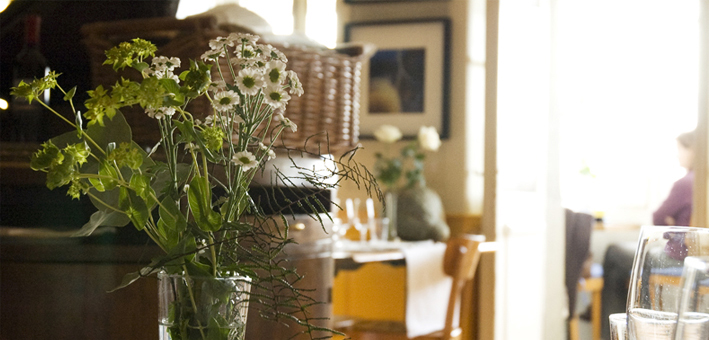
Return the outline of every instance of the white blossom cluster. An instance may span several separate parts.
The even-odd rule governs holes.
[[[281,52],[269,44],[257,44],[259,37],[251,34],[233,33],[226,37],[218,37],[209,41],[209,50],[202,54],[201,59],[206,62],[214,64],[212,75],[213,79],[206,94],[211,102],[213,113],[208,115],[203,122],[195,119],[195,125],[206,131],[219,127],[232,136],[232,142],[236,143],[239,138],[232,127],[242,124],[258,124],[264,117],[264,111],[284,129],[296,132],[297,128],[295,123],[282,115],[292,94],[298,96],[303,95],[303,87],[295,71],[286,70],[287,57]],[[257,166],[260,160],[270,160],[275,158],[275,152],[268,146],[260,142],[246,150],[242,148],[233,154],[231,161],[246,171]],[[172,79],[179,84],[181,79],[173,73],[180,65],[180,59],[160,56],[153,58],[152,63],[143,71],[146,75],[160,79]],[[149,108],[145,109],[147,115],[158,120],[171,116],[176,113],[176,108],[170,107]],[[220,68],[220,61],[229,61],[229,72]],[[258,102],[265,105],[253,105]]]
[[[145,71],[148,76],[154,76],[160,79],[167,78],[175,80],[176,82],[180,82],[178,76],[173,73],[174,69],[181,66],[180,65],[181,62],[179,58],[175,57],[170,58],[162,56],[154,57],[149,68]]]
[[[299,96],[303,94],[302,84],[293,70],[286,70],[287,57],[281,52],[269,44],[257,44],[259,36],[243,33],[233,33],[226,37],[218,37],[209,42],[210,49],[201,56],[202,60],[215,62],[230,55],[229,62],[236,72],[234,84],[242,95],[256,96],[261,92],[264,96],[264,101],[275,109],[284,109],[293,94]],[[225,100],[221,103],[214,105],[216,111],[224,111],[230,109],[224,105],[238,105],[238,98],[231,103]],[[220,79],[214,82],[214,89],[223,93],[227,88],[226,83]]]

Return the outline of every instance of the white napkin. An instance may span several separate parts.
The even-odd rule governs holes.
[[[444,328],[447,306],[452,283],[452,279],[443,272],[443,258],[446,247],[446,243],[422,242],[412,246],[403,248],[406,264],[407,279],[406,322],[407,336],[410,338],[427,334]],[[455,315],[454,324],[458,325],[458,315]]]

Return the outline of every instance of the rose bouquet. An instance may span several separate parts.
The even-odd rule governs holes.
[[[116,70],[133,69],[141,75],[139,82],[123,78],[110,88],[99,87],[89,92],[83,115],[74,107],[73,99],[76,89],[65,90],[58,84],[59,75],[53,72],[43,78],[13,88],[12,94],[32,102],[45,90],[60,90],[75,113],[71,120],[41,101],[36,101],[72,127],[73,131],[48,140],[32,157],[30,168],[47,173],[46,185],[50,189],[65,187],[72,198],[88,196],[98,210],[75,235],[85,236],[102,227],[118,227],[130,224],[145,232],[164,253],[138,272],[126,275],[119,289],[144,276],[160,273],[161,284],[170,294],[161,303],[161,330],[173,339],[243,339],[246,301],[264,304],[262,315],[268,318],[297,320],[308,334],[320,329],[311,323],[305,307],[315,303],[292,285],[301,278],[284,264],[283,248],[294,241],[288,235],[290,218],[296,206],[321,223],[330,218],[328,209],[323,203],[323,191],[337,187],[340,178],[348,178],[370,190],[379,191],[371,174],[347,154],[337,159],[292,149],[278,144],[280,135],[298,128],[283,112],[291,95],[300,95],[304,91],[295,72],[286,70],[287,57],[270,45],[259,44],[257,35],[231,34],[209,41],[210,49],[180,72],[182,60],[155,55],[156,46],[142,38],[122,43],[106,52],[106,63]],[[264,199],[270,206],[269,215],[250,191],[254,177],[264,175],[265,163],[276,156],[276,150],[292,160],[298,179],[289,178],[278,169],[272,169],[272,193],[277,196],[298,186],[297,196],[274,206],[274,197]],[[120,110],[137,104],[154,120],[162,138],[153,148],[144,150],[132,140],[131,129]],[[201,97],[208,98],[212,111],[202,121],[187,109],[187,103]],[[322,159],[324,166],[317,170],[299,167],[293,158],[304,156]],[[245,283],[253,288],[238,294],[233,293],[237,287]]]

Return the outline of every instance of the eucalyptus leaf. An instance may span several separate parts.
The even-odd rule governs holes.
[[[109,191],[115,188],[119,179],[117,170],[105,160],[102,160],[99,164],[99,168],[98,175],[103,177],[101,178],[89,178],[90,183],[93,185],[96,190],[100,192]]]
[[[143,62],[138,62],[140,63],[135,63],[131,66],[135,69],[140,72],[144,72],[142,71],[146,69],[150,66],[147,63]]]
[[[150,216],[148,209],[144,201],[131,190],[121,186],[119,193],[119,208],[127,214],[131,221],[138,230],[143,230]]]
[[[188,274],[192,276],[201,277],[213,277],[213,276],[210,271],[210,266],[199,263],[193,262],[187,262],[185,265]]]
[[[211,197],[211,191],[207,178],[195,176],[191,182],[188,191],[188,200],[190,209],[193,213],[197,224],[200,229],[204,231],[218,231],[221,227],[221,218],[220,214],[212,210]]]
[[[130,188],[135,191],[138,196],[142,198],[146,203],[147,206],[152,206],[154,201],[155,192],[153,190],[150,185],[150,179],[148,176],[141,174],[133,174],[130,179]]]
[[[109,227],[123,227],[131,221],[125,213],[116,211],[111,211],[109,212],[100,210],[93,213],[90,218],[89,222],[83,225],[82,228],[72,234],[73,237],[82,237],[91,235],[97,228],[102,226]]]
[[[143,268],[137,272],[128,273],[124,276],[120,285],[113,289],[108,291],[110,293],[126,287],[133,283],[142,277],[148,276],[156,273],[160,272],[152,262],[151,265]]]
[[[187,222],[185,218],[180,211],[176,203],[169,197],[165,197],[161,203],[159,210],[158,232],[165,241],[166,249],[171,249],[177,246],[181,234],[186,230]]]

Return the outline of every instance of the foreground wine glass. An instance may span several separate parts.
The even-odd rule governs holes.
[[[647,226],[642,228],[634,260],[627,301],[628,329],[628,339],[633,340],[673,340],[676,328],[681,295],[680,279],[682,275],[685,258],[689,256],[708,257],[708,229],[702,228]]]
[[[678,312],[678,317],[675,340],[704,340],[709,338],[709,317],[708,284],[708,257],[687,257],[684,261],[684,266],[680,285],[682,290]]]

